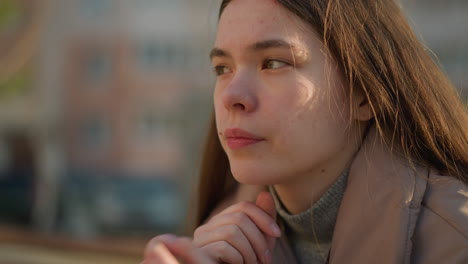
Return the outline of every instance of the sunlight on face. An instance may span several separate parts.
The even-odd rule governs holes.
[[[294,15],[273,0],[235,0],[228,5],[220,19],[216,41],[210,56],[217,79],[214,95],[214,101],[217,127],[221,143],[228,156],[233,174],[238,181],[249,184],[277,184],[317,170],[324,170],[333,165],[333,160],[349,151],[349,106],[336,65],[325,50],[323,44],[311,28]]]

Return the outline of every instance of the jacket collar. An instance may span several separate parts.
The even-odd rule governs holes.
[[[424,196],[429,170],[412,166],[404,159],[393,153],[383,142],[375,128],[372,128],[366,138],[351,167],[346,190],[338,214],[330,254],[330,263],[409,263],[411,250],[411,238],[414,232],[422,201]]]
[[[329,258],[329,264],[348,263],[399,263],[409,263],[412,246],[411,241],[426,188],[429,170],[412,166],[404,159],[399,157],[383,143],[375,128],[371,128],[351,166],[346,189],[339,210],[335,227]],[[285,236],[277,241],[274,257],[274,263],[297,263]]]

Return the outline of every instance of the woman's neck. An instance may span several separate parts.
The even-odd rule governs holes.
[[[308,172],[298,176],[289,182],[274,185],[275,190],[282,203],[289,213],[294,214],[298,214],[308,209],[320,199],[331,186],[350,166],[358,149],[360,144],[349,144],[347,148],[336,155],[330,160]]]

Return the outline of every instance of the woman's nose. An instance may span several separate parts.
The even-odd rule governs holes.
[[[252,77],[244,75],[242,76],[235,76],[230,83],[224,90],[222,100],[225,108],[229,111],[238,111],[248,113],[255,111],[258,105],[258,103],[255,86],[255,82]]]

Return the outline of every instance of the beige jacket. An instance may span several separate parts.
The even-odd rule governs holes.
[[[453,177],[445,177],[421,168],[414,170],[402,160],[393,155],[381,143],[373,130],[352,165],[346,190],[339,211],[334,233],[330,255],[330,263],[422,263],[426,264],[437,263],[468,263],[468,187]]]
[[[380,141],[375,131],[371,131],[357,155],[351,167],[346,190],[338,214],[329,259],[330,264],[351,263],[406,264],[411,263],[437,264],[468,263],[468,187],[454,178],[441,176],[434,172],[421,168],[413,169],[402,159],[397,158]],[[286,238],[278,240],[274,256],[274,263],[296,263]]]

